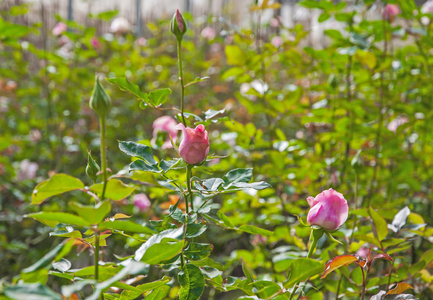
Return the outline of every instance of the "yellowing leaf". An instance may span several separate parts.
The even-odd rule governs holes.
[[[408,289],[412,289],[414,288],[410,285],[406,283],[402,282],[403,283],[397,283],[396,287],[395,287],[387,292],[386,295],[397,295],[402,293]]]
[[[338,256],[334,258],[325,265],[325,270],[322,276],[321,275],[321,279],[325,278],[328,274],[342,266],[346,266],[354,262],[356,262],[359,260],[353,255],[341,255],[343,256]]]
[[[111,218],[118,219],[129,218],[132,217],[125,214],[121,213],[117,213]]]

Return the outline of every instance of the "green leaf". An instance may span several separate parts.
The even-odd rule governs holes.
[[[284,288],[289,288],[293,287],[297,283],[306,280],[310,277],[319,274],[323,271],[324,267],[323,262],[314,260],[309,258],[300,258],[293,261],[291,265],[290,272],[290,279],[284,283]]]
[[[6,296],[12,299],[17,300],[33,300],[31,299],[38,300],[61,300],[62,296],[56,293],[44,285],[38,283],[36,284],[21,284],[13,286],[9,286],[5,287],[4,292]]]
[[[205,119],[206,120],[210,119],[220,114],[224,114],[225,113],[225,109],[219,110],[218,111],[211,109],[210,109],[205,112],[204,111]]]
[[[210,179],[206,179],[200,182],[200,184],[197,182],[195,182],[195,187],[200,190],[203,191],[207,190],[208,191],[217,191],[221,185],[224,181],[220,178],[208,178]]]
[[[181,251],[183,246],[183,241],[178,243],[178,240],[182,239],[184,232],[182,227],[175,229],[168,229],[163,231],[158,234],[154,235],[147,240],[135,253],[135,260],[139,261],[143,260],[148,263],[156,264],[162,261],[168,260],[176,255]],[[150,256],[155,255],[154,258]],[[161,253],[157,253],[158,250]],[[156,247],[152,246],[156,245]]]
[[[94,293],[86,298],[86,300],[98,300],[99,297],[102,292],[107,289],[111,287],[112,285],[128,275],[136,275],[141,273],[146,270],[147,270],[147,268],[146,264],[140,262],[130,261],[128,265],[126,266],[120,271],[115,275],[107,280],[98,284],[94,287]]]
[[[210,254],[213,250],[213,246],[210,244],[198,243],[194,243],[192,241],[184,251],[185,256],[190,259],[193,260],[201,260],[209,256]]]
[[[112,200],[117,201],[121,200],[129,196],[135,189],[134,187],[130,187],[126,185],[121,181],[117,179],[111,179],[107,181],[107,184],[105,192],[105,197]],[[100,196],[102,193],[103,187],[103,183],[98,183],[98,184],[91,185],[89,189],[94,192],[99,194]]]
[[[103,281],[108,279],[112,277],[119,272],[120,268],[119,267],[115,267],[111,265],[99,265],[99,279]],[[95,267],[93,266],[89,266],[82,269],[76,271],[70,272],[73,270],[71,270],[67,273],[71,272],[75,277],[93,277],[94,275]]]
[[[227,58],[227,63],[230,65],[234,65],[241,66],[245,65],[246,61],[246,57],[245,53],[241,50],[239,46],[233,45],[227,45],[225,49],[225,53]]]
[[[140,290],[139,292],[130,290],[124,290],[121,294],[119,300],[130,300],[134,299],[138,297],[145,292],[156,289],[164,285],[170,281],[171,281],[171,278],[167,277],[165,277],[160,280],[151,282],[150,282],[136,286],[135,288]],[[147,296],[146,299],[148,299]]]
[[[179,300],[198,300],[203,292],[204,290],[205,280],[203,275],[200,270],[197,266],[191,264],[187,264],[178,275],[180,284],[181,284],[181,288],[179,292]]]
[[[165,173],[169,171],[172,168],[178,165],[181,161],[181,159],[173,160],[165,161],[167,160],[161,160],[159,164],[159,168]]]
[[[236,183],[242,182],[247,183],[252,179],[252,168],[247,168],[249,169],[235,169],[230,171],[223,177],[224,183],[224,188],[228,188],[232,185]]]
[[[150,294],[146,295],[145,299],[148,300],[162,300],[167,299],[167,297],[171,289],[171,287],[167,285],[163,285],[163,286],[157,288],[153,290]]]
[[[113,19],[118,15],[119,11],[120,10],[114,9],[116,10],[106,11],[102,12],[97,14],[97,18],[108,22],[109,21]]]
[[[93,182],[96,182],[97,178],[97,175],[100,170],[100,168],[99,166],[93,158],[90,152],[88,152],[88,162],[86,168],[86,174],[91,178]]]
[[[267,299],[269,298],[276,293],[281,290],[281,288],[277,283],[270,281],[260,280],[252,283],[252,285],[258,290],[254,293],[261,299]]]
[[[204,223],[198,223],[200,224],[195,223],[193,224],[189,224],[187,227],[187,229],[185,235],[186,238],[192,238],[200,236],[200,235],[206,231],[207,227],[208,226]]]
[[[32,196],[32,204],[39,204],[48,198],[57,195],[70,191],[76,190],[84,188],[84,184],[78,179],[69,175],[65,174],[56,174],[49,179],[38,184],[33,191]]]
[[[234,228],[234,224],[231,221],[225,214],[220,211],[218,211],[217,214],[219,218],[223,221],[224,225],[230,228]]]
[[[149,104],[148,98],[148,94],[144,92],[142,92],[138,86],[130,82],[124,77],[119,77],[117,78],[106,78],[106,80],[110,83],[118,85],[121,90],[127,91],[133,94],[133,95]]]
[[[161,105],[167,100],[167,96],[171,94],[172,93],[171,89],[167,88],[165,88],[161,89],[155,90],[149,93],[149,100],[150,104],[156,107],[157,107]]]
[[[207,77],[197,77],[192,81],[188,83],[185,85],[183,86],[186,87],[190,85],[194,84],[198,82],[204,81],[210,78],[211,77],[205,76]]]
[[[93,285],[97,284],[97,281],[92,279],[87,279],[83,280],[79,280],[74,283],[75,284],[68,285],[64,285],[61,287],[62,293],[65,297],[69,297],[76,292],[80,292],[82,290],[88,285]]]
[[[149,164],[152,165],[158,164],[157,163],[154,158],[150,147],[145,145],[129,141],[119,141],[119,147],[121,151],[128,155],[133,157],[137,157],[143,160]]]
[[[174,239],[164,238],[161,242],[152,245],[146,249],[141,260],[142,261],[152,265],[159,264],[164,261],[168,261],[177,255],[182,251],[184,245],[184,241],[178,241]]]
[[[79,203],[76,202],[68,203],[68,207],[75,212],[81,217],[89,222],[89,223],[94,224],[99,224],[104,218],[111,210],[111,202],[109,201],[104,201],[99,203],[95,206],[84,206]]]
[[[33,272],[40,268],[44,267],[51,263],[55,256],[60,252],[63,247],[65,243],[63,242],[61,243],[51,250],[35,263],[32,265],[26,268],[21,271],[23,273],[28,273]]]
[[[247,183],[243,182],[238,182],[231,185],[231,187],[242,189],[248,189],[253,188],[251,189],[262,190],[271,187],[271,185],[264,181],[260,181],[260,182]]]
[[[258,234],[266,236],[272,236],[274,232],[264,229],[255,226],[249,225],[241,225],[238,230],[252,234]]]
[[[329,13],[325,12],[324,12],[319,16],[318,21],[320,23],[321,23],[329,19],[332,16]]]
[[[71,225],[75,225],[84,227],[92,225],[91,223],[78,216],[69,213],[57,212],[40,212],[36,213],[25,215],[25,217],[29,217],[39,221],[46,225],[54,228],[59,223]]]
[[[335,40],[343,40],[343,36],[340,31],[333,29],[326,29],[328,30],[324,30],[324,34]]]
[[[155,233],[155,231],[149,227],[145,225],[138,224],[131,221],[125,220],[116,220],[112,221],[107,221],[100,224],[99,227],[101,229],[107,229],[123,231],[136,233],[153,234]]]
[[[143,160],[136,160],[130,164],[129,169],[130,171],[133,170],[145,171],[157,173],[160,173],[161,171],[158,166],[157,164],[151,165],[150,165],[146,162]]]
[[[378,239],[381,241],[386,238],[386,237],[388,234],[388,230],[387,223],[384,218],[379,215],[374,209],[370,207],[369,209],[370,215],[373,220],[377,233]]]

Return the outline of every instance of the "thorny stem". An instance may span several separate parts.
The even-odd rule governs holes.
[[[181,86],[181,112],[182,122],[186,128],[186,121],[184,115],[184,83],[183,79],[182,62],[181,42],[181,40],[177,40],[177,46],[178,58],[179,78]]]

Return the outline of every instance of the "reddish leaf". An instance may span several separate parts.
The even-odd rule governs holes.
[[[354,262],[362,268],[364,268],[364,267],[366,263],[366,261],[362,261],[358,262]]]
[[[387,292],[386,295],[397,295],[402,293],[408,289],[413,289],[413,287],[407,283],[401,282],[402,283],[397,283],[397,285],[392,289]]]
[[[326,264],[324,273],[323,274],[321,278],[322,279],[324,278],[330,273],[334,270],[346,265],[346,266],[354,262],[356,262],[359,260],[353,255],[341,255],[343,256],[338,256],[334,258]]]
[[[373,259],[373,261],[376,259],[381,259],[379,258],[383,259],[388,260],[393,262],[393,260],[388,254],[382,253],[381,254],[377,254]]]

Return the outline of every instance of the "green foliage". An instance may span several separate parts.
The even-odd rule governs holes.
[[[103,293],[105,299],[212,299],[292,299],[301,295],[309,299],[341,298],[348,299],[391,299],[396,297],[432,299],[432,197],[433,157],[431,122],[433,116],[431,87],[432,67],[432,14],[422,12],[414,1],[388,1],[399,6],[401,12],[393,20],[382,17],[382,3],[366,0],[353,7],[344,1],[306,0],[297,4],[312,11],[324,32],[320,42],[313,37],[322,34],[298,22],[287,28],[281,20],[265,20],[282,5],[276,1],[262,1],[250,7],[252,30],[209,19],[195,20],[187,13],[184,17],[190,28],[177,42],[170,32],[169,19],[146,23],[146,46],[132,34],[98,36],[101,30],[64,20],[69,29],[61,35],[71,41],[66,47],[41,24],[23,25],[21,20],[34,9],[29,5],[12,6],[0,14],[0,212],[0,279],[0,298],[23,299],[99,299]],[[312,230],[307,223],[308,205],[306,198],[331,187],[343,193],[349,204],[349,218],[339,230],[322,235],[313,254],[308,238]],[[185,125],[192,128],[202,123],[207,129],[211,146],[206,162],[193,168],[190,182],[186,173],[187,167],[176,151],[181,139],[175,132],[153,128],[156,117],[171,116],[179,123],[182,93],[185,92]],[[93,25],[109,21],[119,13],[116,9],[92,16]],[[182,52],[184,88],[180,88],[176,41]],[[196,33],[204,26],[219,30],[210,41]],[[89,99],[92,107],[106,118],[101,123],[88,107]],[[94,74],[105,77],[109,85],[94,79]]]

